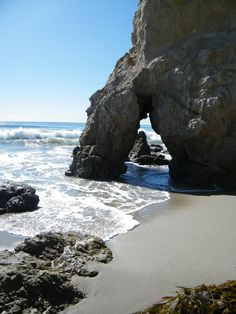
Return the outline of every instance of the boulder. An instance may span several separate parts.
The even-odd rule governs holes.
[[[106,246],[102,239],[95,237],[73,232],[63,234],[59,233],[44,233],[28,239],[16,247],[14,253],[7,250],[0,252],[0,263],[1,267],[0,278],[0,312],[12,314],[19,313],[27,314],[32,313],[38,314],[43,313],[53,314],[59,312],[70,305],[78,302],[85,297],[82,292],[72,282],[72,277],[80,276],[93,277],[99,273],[91,268],[91,264],[88,268],[88,262],[94,261],[101,263],[108,263],[112,258],[112,253]]]
[[[195,181],[195,183],[214,183],[228,187],[236,187],[236,72],[236,2],[231,0],[211,0],[207,1],[201,0],[190,1],[184,0],[141,0],[134,18],[134,30],[132,36],[133,47],[117,63],[104,88],[98,91],[90,97],[91,104],[87,111],[88,117],[86,126],[80,138],[80,149],[75,152],[70,170],[71,175],[87,178],[99,178],[106,179],[117,176],[127,170],[124,163],[134,144],[140,120],[149,115],[152,127],[161,137],[172,157],[170,165],[170,176],[176,180]]]
[[[7,182],[7,183],[0,186],[0,214],[9,213],[13,212],[16,213],[35,210],[37,208],[39,201],[39,197],[34,193],[36,193],[35,189],[28,185],[24,184],[17,183],[11,182]]]

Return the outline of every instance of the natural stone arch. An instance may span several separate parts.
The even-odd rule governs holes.
[[[134,31],[132,35],[133,48],[119,60],[105,87],[94,94],[91,98],[91,106],[87,109],[88,117],[85,129],[80,137],[80,147],[74,150],[73,162],[70,168],[70,173],[80,177],[109,179],[117,176],[126,170],[124,163],[134,143],[140,120],[148,114],[154,131],[160,134],[172,157],[170,172],[172,178],[190,180],[200,183],[218,183],[228,186],[236,186],[236,73],[235,69],[236,59],[236,2],[231,0],[220,1],[210,0],[183,1],[171,0],[141,0],[134,21]]]
[[[108,179],[113,178],[126,171],[124,163],[134,143],[137,131],[139,127],[139,111],[136,97],[132,90],[126,90],[111,96],[106,104],[99,105],[92,109],[92,107],[88,110],[89,114],[85,129],[80,138],[80,148],[75,151],[73,155],[74,159],[70,169],[73,175],[84,178],[103,179]],[[101,92],[100,91],[92,97],[91,102],[99,97]]]
[[[134,89],[129,89],[113,95],[106,105],[97,106],[93,109],[92,105],[88,110],[89,114],[85,129],[80,138],[80,147],[76,148],[73,153],[73,162],[70,168],[71,173],[76,176],[85,178],[102,179],[110,179],[118,176],[126,171],[125,161],[127,160],[130,151],[133,147],[140,124],[140,120],[144,118],[149,112],[149,97],[147,104],[145,99],[135,93]],[[91,98],[91,102],[99,96],[100,91]]]
[[[90,98],[91,106],[87,109],[88,119],[84,130],[80,138],[80,146],[74,150],[73,157],[73,162],[70,168],[70,172],[74,175],[80,177],[94,179],[109,179],[114,178],[125,172],[127,168],[125,162],[128,158],[129,153],[134,145],[140,124],[140,120],[150,117],[153,109],[152,102],[154,91],[154,85],[151,89],[151,72],[143,67],[136,77],[123,88],[113,91],[114,87],[107,84],[103,89],[98,91]],[[119,80],[119,76],[115,76],[115,81],[111,81],[112,86]],[[124,64],[129,57],[127,54],[123,60]]]

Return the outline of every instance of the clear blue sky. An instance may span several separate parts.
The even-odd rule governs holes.
[[[0,0],[0,36],[1,40],[0,57],[0,121],[75,121],[82,122],[86,120],[85,110],[89,104],[89,96],[104,85],[116,62],[131,46],[132,19],[138,5],[138,0]]]

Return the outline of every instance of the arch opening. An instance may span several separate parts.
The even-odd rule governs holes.
[[[154,97],[140,94],[136,94],[137,100],[137,104],[138,102],[140,112],[139,115],[140,121],[149,117],[153,109],[152,104],[152,98]]]

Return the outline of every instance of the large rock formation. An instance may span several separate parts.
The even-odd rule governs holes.
[[[73,175],[86,178],[109,178],[119,175],[126,170],[124,163],[135,141],[140,120],[149,115],[153,129],[161,136],[171,155],[170,174],[175,179],[190,179],[200,183],[207,182],[214,182],[230,186],[236,185],[236,39],[236,1],[229,0],[141,0],[134,18],[134,31],[132,35],[133,48],[119,60],[105,87],[91,96],[91,106],[87,109],[88,117],[85,129],[80,137],[80,147],[74,151],[74,159],[70,169]]]

